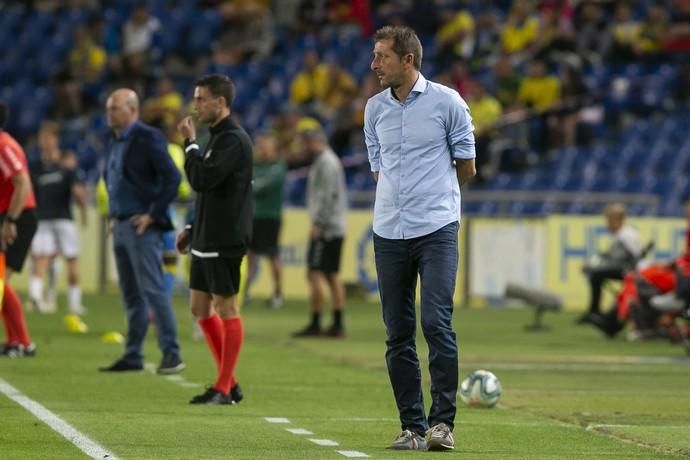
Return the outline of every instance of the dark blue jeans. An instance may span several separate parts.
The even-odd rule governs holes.
[[[402,429],[424,434],[429,427],[442,422],[453,428],[456,410],[456,396],[458,385],[458,356],[455,333],[452,329],[453,300],[456,280],[458,257],[458,222],[453,222],[430,234],[409,240],[393,240],[374,235],[375,259],[384,321],[387,333],[387,347],[386,358],[389,375],[399,412]],[[421,384],[421,372],[415,344],[416,334],[415,295],[418,273],[421,281],[421,320],[422,330],[429,348],[429,364],[432,402],[428,420],[425,414]]]
[[[151,226],[143,235],[137,235],[135,227],[127,220],[114,222],[113,231],[114,250],[121,292],[126,311],[128,326],[125,354],[123,358],[130,363],[137,364],[143,363],[142,345],[145,338],[149,322],[149,307],[153,311],[156,322],[159,347],[164,355],[179,355],[179,345],[177,337],[175,317],[170,299],[165,290],[162,263],[163,231]]]

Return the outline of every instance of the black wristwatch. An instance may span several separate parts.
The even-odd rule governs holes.
[[[16,224],[18,219],[12,217],[6,214],[5,221],[9,223],[17,225]]]

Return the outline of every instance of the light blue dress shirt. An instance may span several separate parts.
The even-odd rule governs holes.
[[[364,132],[372,172],[379,172],[375,202],[373,229],[376,234],[386,239],[411,239],[429,234],[452,222],[460,221],[461,200],[454,159],[475,159],[473,127],[468,106],[455,90],[427,80],[420,74],[414,86],[404,102],[397,101],[390,88],[379,93],[368,100],[365,109]]]

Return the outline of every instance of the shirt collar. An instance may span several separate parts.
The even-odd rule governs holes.
[[[117,140],[127,140],[131,134],[137,122],[136,120],[133,122],[128,126],[124,129],[119,137],[115,136]]]
[[[409,98],[413,93],[416,96],[426,91],[428,82],[421,72],[418,72],[418,77],[415,83],[407,97]],[[389,88],[389,95],[393,100],[397,101],[393,93],[392,88]]]
[[[234,127],[234,123],[231,116],[227,116],[227,117],[223,119],[214,126],[210,127],[209,126],[209,130],[212,135],[217,134],[223,131]]]

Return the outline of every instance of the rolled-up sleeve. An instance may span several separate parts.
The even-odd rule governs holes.
[[[453,158],[462,159],[471,159],[476,157],[475,147],[474,128],[468,106],[466,104],[456,92],[453,97],[449,98],[449,112],[446,129],[449,143]]]
[[[365,106],[364,119],[364,131],[365,139],[371,170],[373,172],[378,172],[380,169],[380,146],[374,125],[375,119],[375,104],[370,99]]]

